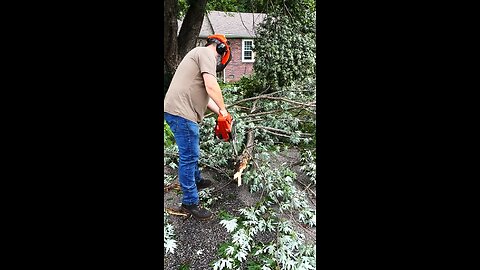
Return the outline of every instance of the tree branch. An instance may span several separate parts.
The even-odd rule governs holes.
[[[253,100],[264,99],[275,100],[279,100],[290,103],[298,105],[301,105],[309,107],[316,107],[316,101],[311,102],[309,103],[305,103],[299,102],[281,97],[272,97],[271,95],[275,94],[282,91],[278,91],[269,94],[253,97],[244,99],[236,102],[230,105],[226,105],[227,108],[241,103]]]
[[[246,145],[242,153],[237,159],[237,161],[235,165],[235,171],[233,179],[238,181],[238,186],[242,185],[241,184],[241,178],[243,170],[245,170],[247,166],[249,161],[252,159],[253,155],[252,156],[254,142],[255,134],[255,130],[252,129],[247,131],[247,140]]]
[[[263,126],[256,126],[254,127],[259,128],[267,131],[274,132],[279,132],[289,134],[291,135],[296,133],[294,132],[288,131],[274,128]],[[305,136],[310,137],[314,135],[315,134],[305,133],[299,133],[300,136]],[[290,137],[292,136],[288,136],[286,137]]]
[[[255,97],[251,97],[249,98],[243,99],[234,103],[230,105],[225,105],[228,107],[229,107],[245,102],[253,100],[256,100],[273,95],[283,91],[284,90],[280,90],[280,91],[273,92],[268,94],[260,95]]]
[[[279,109],[265,112],[261,112],[253,114],[248,115],[245,117],[256,117],[262,115],[268,114],[272,114],[278,112],[282,112],[296,109],[300,108],[304,108],[304,106],[295,106],[293,107],[292,107],[284,109]]]
[[[263,97],[266,99],[275,100],[279,100],[294,104],[305,106],[312,107],[316,107],[315,101],[313,102],[307,103],[303,103],[295,101],[280,97]]]
[[[287,135],[281,134],[280,134],[267,130],[265,130],[267,133],[277,136],[288,138],[292,137]]]

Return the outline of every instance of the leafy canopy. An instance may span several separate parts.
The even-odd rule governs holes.
[[[310,1],[293,1],[292,7],[282,6],[276,6],[261,25],[257,33],[258,34],[255,44],[256,60],[254,64],[255,75],[265,86],[276,87],[289,86],[294,81],[314,77],[316,69],[316,18],[314,8],[310,8]]]

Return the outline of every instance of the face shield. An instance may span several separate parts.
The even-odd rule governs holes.
[[[220,72],[223,71],[228,64],[231,60],[232,56],[230,50],[224,54],[228,54],[228,55],[221,57],[223,56],[219,56],[217,59],[217,61],[216,72]]]

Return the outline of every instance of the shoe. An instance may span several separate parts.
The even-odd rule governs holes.
[[[209,180],[202,179],[201,181],[196,183],[197,189],[198,190],[206,188],[212,185],[212,182]]]
[[[212,217],[212,213],[209,211],[205,209],[199,207],[199,205],[186,205],[182,203],[182,207],[181,205],[182,210],[192,215],[197,219],[202,220],[206,220],[211,218]]]

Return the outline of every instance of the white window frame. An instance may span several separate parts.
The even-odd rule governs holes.
[[[242,39],[242,62],[253,62],[255,61],[255,57],[253,51],[254,44],[254,40],[252,39]],[[252,57],[251,61],[250,59],[245,59],[245,42],[247,41],[251,41],[252,43]]]

